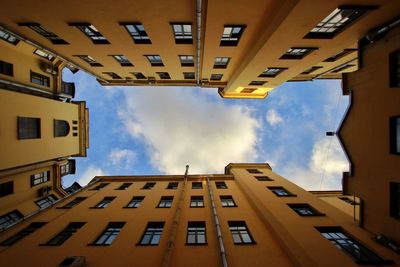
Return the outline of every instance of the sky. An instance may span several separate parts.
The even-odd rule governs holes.
[[[340,80],[319,80],[307,82],[288,82],[273,89],[265,99],[222,99],[215,88],[185,87],[135,87],[131,86],[111,87],[103,87],[90,75],[82,71],[74,74],[65,69],[63,76],[64,81],[75,82],[76,90],[75,100],[85,100],[89,109],[89,146],[87,158],[77,158],[77,169],[75,175],[64,176],[62,185],[67,186],[77,180],[83,187],[96,175],[139,175],[184,174],[185,166],[190,165],[189,174],[223,173],[225,166],[230,163],[265,162],[269,163],[275,172],[307,190],[341,190],[342,171],[348,171],[348,163],[336,137],[325,136],[326,131],[336,131],[348,104],[348,97],[341,95]]]

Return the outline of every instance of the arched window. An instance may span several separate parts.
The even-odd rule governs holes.
[[[70,130],[70,127],[68,122],[63,120],[54,120],[54,137],[60,137],[67,136]]]

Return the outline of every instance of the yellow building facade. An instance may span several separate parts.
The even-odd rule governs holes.
[[[322,200],[314,194],[306,191],[273,172],[268,164],[228,164],[224,174],[144,176],[109,176],[95,177],[89,185],[75,194],[59,200],[38,214],[30,217],[0,233],[0,265],[5,266],[23,266],[28,258],[30,266],[138,266],[340,266],[357,266],[361,264],[383,265],[400,263],[400,255],[374,242],[371,238],[371,233],[359,227],[352,217]]]

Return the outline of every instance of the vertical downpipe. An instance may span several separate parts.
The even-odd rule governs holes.
[[[196,22],[197,20],[196,27],[197,31],[196,32],[196,79],[197,85],[200,85],[200,76],[201,48],[201,32],[202,27],[201,23],[202,11],[202,0],[196,0]]]

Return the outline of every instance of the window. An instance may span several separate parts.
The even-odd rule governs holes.
[[[155,72],[159,75],[160,79],[171,79],[171,78],[168,72]]]
[[[92,67],[103,67],[103,65],[98,62],[92,57],[88,55],[73,55],[74,57],[78,57],[89,64]]]
[[[260,170],[256,169],[246,169],[248,173],[262,173]]]
[[[286,70],[288,68],[284,68],[270,67],[272,68],[268,68],[259,75],[258,77],[272,78],[277,76],[278,75],[282,72]]]
[[[126,208],[138,208],[143,200],[144,200],[145,197],[143,196],[137,196],[133,197],[131,201],[127,204],[128,205],[124,207]]]
[[[0,39],[1,39],[11,44],[16,45],[20,42],[19,41],[14,35],[7,33],[2,30],[0,30]]]
[[[93,207],[90,208],[100,208],[102,209],[107,207],[115,198],[116,197],[104,197],[104,199],[102,200],[97,204]]]
[[[191,196],[190,205],[191,208],[202,207],[204,207],[204,201],[203,196]]]
[[[54,195],[50,195],[37,201],[34,202],[39,206],[40,209],[42,209],[46,208],[52,205],[57,201],[57,197],[54,196]]]
[[[347,197],[340,197],[338,198],[345,202],[351,205],[359,205],[359,203],[355,202],[355,201]]]
[[[110,44],[106,38],[92,25],[89,23],[69,23],[69,26],[74,26],[76,27],[88,37],[92,40],[93,44]]]
[[[50,87],[50,78],[44,75],[31,71],[30,74],[31,79],[31,83],[33,83],[42,86]]]
[[[319,48],[301,47],[293,47],[289,49],[285,52],[286,53],[279,58],[281,59],[301,59],[303,58],[310,53]]]
[[[305,74],[306,75],[310,74],[319,69],[324,68],[320,66],[312,66],[312,67],[302,72],[301,74]]]
[[[1,183],[0,186],[0,197],[3,197],[8,195],[13,194],[14,190],[14,185],[13,181],[7,181],[9,182]]]
[[[140,23],[121,23],[132,37],[135,44],[151,44],[151,41],[145,30],[143,25]]]
[[[223,196],[221,194],[220,199],[222,207],[237,207],[237,206],[232,197],[233,196],[227,196],[229,195]]]
[[[271,187],[266,187],[270,190],[277,196],[281,197],[290,196],[297,196],[288,191],[284,188],[279,186],[269,186]]]
[[[38,49],[36,49],[33,53],[37,55],[50,61],[52,61],[56,58],[54,56],[42,50]]]
[[[145,55],[145,56],[148,60],[150,62],[151,66],[164,66],[164,65],[160,56],[158,55]]]
[[[389,118],[389,137],[390,153],[400,155],[400,116],[394,116]]]
[[[69,209],[79,204],[88,197],[76,197],[76,198],[65,205],[61,207],[58,207],[64,209]]]
[[[358,264],[383,264],[387,262],[375,253],[348,235],[347,233],[343,231],[341,227],[315,227],[321,233],[323,237],[329,240],[336,247],[343,251],[351,257],[352,257],[354,261]]]
[[[191,55],[179,55],[180,62],[182,67],[185,67],[194,66],[194,57]]]
[[[290,204],[287,204],[291,209],[295,211],[298,215],[303,216],[321,216],[325,215],[321,213],[312,207],[308,204],[302,203],[294,203]]]
[[[70,127],[68,122],[64,120],[54,120],[54,137],[62,137],[67,136],[70,130]]]
[[[185,79],[195,79],[195,73],[193,72],[183,72],[184,78]]]
[[[343,71],[349,68],[356,66],[355,64],[354,64],[347,63],[340,65],[330,70],[330,72],[334,73],[338,73]],[[352,61],[356,60],[357,59],[353,59]]]
[[[117,190],[125,190],[129,188],[132,184],[133,183],[123,183],[121,186],[116,189]]]
[[[252,93],[258,89],[255,88],[245,88],[241,90],[240,93]]]
[[[271,177],[265,176],[255,176],[255,178],[259,181],[273,181],[273,179],[269,178]]]
[[[397,50],[389,54],[389,64],[390,82],[390,87],[400,87],[400,50]]]
[[[267,82],[263,81],[252,81],[248,84],[251,85],[258,86],[262,86]]]
[[[82,227],[87,223],[84,222],[70,222],[67,227],[52,238],[46,243],[42,245],[53,246],[60,246],[74,234]]]
[[[6,75],[9,76],[11,76],[12,78],[13,74],[13,64],[0,60],[0,74]]]
[[[103,72],[103,74],[105,74],[109,76],[113,79],[122,79],[122,77],[121,77],[117,74],[113,72]]]
[[[207,244],[206,235],[206,225],[204,221],[191,221],[193,222],[188,222],[186,244],[189,245],[196,245]]]
[[[41,136],[41,127],[40,118],[19,117],[17,122],[18,126],[18,139],[33,139],[40,138]]]
[[[70,174],[75,174],[75,160],[68,160],[68,163],[60,166],[60,172],[61,176],[64,176]]]
[[[179,184],[178,182],[169,182],[167,187],[165,188],[168,189],[177,189]]]
[[[223,69],[227,68],[227,66],[230,60],[230,57],[216,57],[215,60],[213,68],[216,68]]]
[[[162,196],[158,205],[157,208],[170,208],[172,207],[173,197],[174,196]]]
[[[68,63],[64,66],[71,71],[71,73],[75,74],[75,73],[79,71],[79,68],[71,64]]]
[[[334,62],[339,59],[355,51],[357,51],[357,49],[345,49],[332,56],[324,60],[324,62]]]
[[[100,190],[107,186],[109,183],[102,183],[100,184],[95,187],[89,190]]]
[[[175,39],[175,43],[178,44],[192,44],[192,24],[188,23],[179,24],[177,23],[171,23]]]
[[[135,77],[137,79],[146,79],[146,77],[143,73],[139,72],[131,72]]]
[[[148,182],[140,189],[152,189],[155,185],[157,183],[153,182]]]
[[[126,56],[122,55],[111,55],[122,67],[133,66],[133,65]]]
[[[202,189],[203,187],[202,186],[202,182],[192,182],[192,189]]]
[[[229,228],[233,238],[234,244],[254,244],[255,242],[252,237],[244,221],[228,221]]]
[[[400,183],[396,182],[390,182],[390,216],[391,216],[395,218],[400,219]]]
[[[114,240],[118,235],[122,229],[122,228],[125,224],[125,222],[110,222],[107,227],[103,232],[96,240],[92,245],[111,245]]]
[[[1,246],[10,246],[27,236],[34,232],[46,224],[45,222],[33,222],[28,226],[20,231],[14,235],[5,240],[0,243]]]
[[[223,75],[224,74],[211,74],[210,79],[212,81],[220,81],[222,79]]]
[[[23,215],[17,210],[15,210],[1,216],[0,217],[0,231],[1,231],[18,221],[22,219],[23,219]]]
[[[334,37],[338,33],[344,29],[348,26],[367,11],[371,7],[353,6],[343,6],[336,9],[326,17],[311,30],[304,38],[319,39],[330,39]]]
[[[226,189],[228,188],[225,182],[221,181],[216,181],[215,184],[217,189]]]
[[[44,183],[50,180],[49,176],[50,178],[50,171],[46,171],[44,172],[43,172],[36,174],[30,176],[31,180],[31,187]]]
[[[148,222],[146,229],[139,243],[139,245],[158,245],[160,241],[161,236],[165,222]]]
[[[42,27],[40,24],[36,23],[18,23],[19,26],[26,26],[30,28],[32,30],[41,35],[45,38],[47,39],[55,45],[59,45],[70,44],[58,36],[52,32],[49,31]]]
[[[224,30],[221,38],[220,45],[221,46],[237,46],[239,42],[239,40],[244,30],[245,26],[243,25],[226,25],[225,27],[224,25]]]

